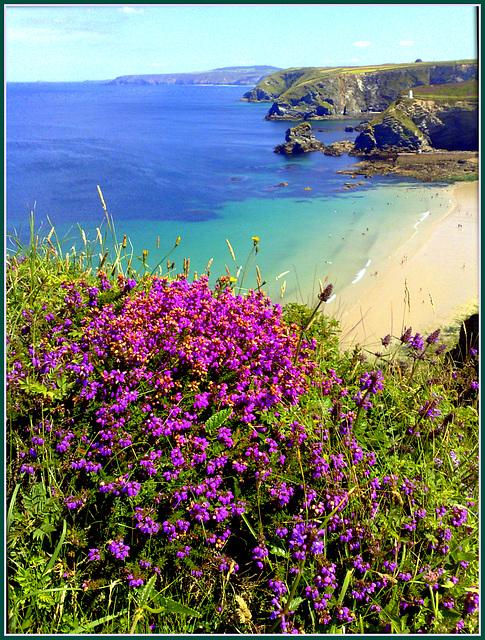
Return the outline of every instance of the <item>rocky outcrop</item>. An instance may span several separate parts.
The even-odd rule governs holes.
[[[355,152],[370,153],[376,150],[404,152],[409,151],[423,151],[433,148],[451,151],[458,150],[478,151],[478,101],[473,96],[467,99],[445,98],[440,97],[436,99],[402,98],[393,103],[388,109],[365,125],[355,142]]]
[[[404,153],[377,151],[365,155],[360,152],[349,152],[349,155],[356,155],[362,158],[358,163],[342,170],[336,170],[338,174],[350,175],[354,178],[361,175],[367,178],[377,175],[400,175],[407,179],[411,178],[426,182],[446,182],[478,180],[478,152],[466,151],[439,151],[435,150],[422,153],[411,152]]]
[[[356,139],[354,144],[356,153],[362,152],[366,153],[370,153],[376,150],[392,152],[406,152],[430,149],[430,145],[429,138],[419,130],[419,128],[412,122],[406,122],[394,115],[389,114],[384,116],[380,121],[374,124],[370,123],[359,135]]]
[[[295,155],[313,151],[322,150],[326,147],[322,142],[317,140],[312,132],[312,128],[309,122],[304,122],[287,130],[285,138],[286,142],[275,147],[274,152],[287,155]]]
[[[354,142],[347,140],[339,142],[335,142],[329,145],[325,146],[323,153],[328,156],[340,156],[346,153],[352,152],[354,149]]]
[[[243,99],[251,102],[272,100],[273,104],[265,118],[275,120],[280,119],[289,120],[320,119],[382,112],[405,91],[416,86],[460,82],[477,78],[478,74],[476,61],[462,63],[413,63],[409,65],[384,65],[372,67],[308,68],[286,70],[269,75],[253,89],[245,94]]]

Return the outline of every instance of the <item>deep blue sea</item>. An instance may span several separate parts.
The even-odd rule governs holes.
[[[245,88],[230,86],[117,86],[82,83],[22,84],[6,84],[7,233],[28,237],[30,211],[35,211],[35,228],[47,236],[52,222],[66,250],[80,241],[79,225],[90,239],[95,239],[97,226],[104,233],[107,223],[96,186],[100,185],[119,240],[127,233],[136,256],[148,249],[148,265],[155,266],[180,235],[181,242],[171,257],[181,272],[184,257],[191,259],[191,270],[201,272],[212,258],[212,275],[223,275],[226,263],[233,273],[244,264],[254,236],[261,238],[256,262],[273,295],[286,280],[285,300],[300,295],[306,299],[326,277],[341,289],[361,286],[373,268],[399,249],[402,241],[427,225],[431,214],[447,203],[448,194],[417,182],[391,178],[373,178],[354,190],[341,191],[351,177],[334,173],[358,160],[347,156],[332,158],[317,152],[290,159],[272,152],[275,146],[284,141],[286,129],[296,123],[264,121],[269,105],[240,102]],[[315,136],[326,144],[356,137],[343,129],[360,121],[313,121]],[[226,244],[228,238],[236,255],[235,264]],[[254,276],[245,283],[255,287]]]

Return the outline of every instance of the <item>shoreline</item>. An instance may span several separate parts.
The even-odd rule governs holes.
[[[422,333],[451,325],[467,310],[478,304],[479,294],[479,247],[478,182],[461,183],[451,188],[451,205],[447,212],[434,224],[429,234],[414,246],[410,239],[401,246],[399,254],[395,255],[385,273],[376,275],[358,301],[353,301],[337,315],[342,329],[342,343],[347,347],[355,345],[380,346],[380,339],[389,334],[399,337],[404,327],[410,327]]]

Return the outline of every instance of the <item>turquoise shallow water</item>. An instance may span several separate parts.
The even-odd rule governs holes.
[[[298,300],[312,304],[318,290],[318,280],[335,284],[335,304],[359,296],[374,271],[386,269],[386,262],[414,232],[423,233],[447,207],[448,192],[444,189],[389,177],[371,179],[353,190],[341,191],[350,177],[335,172],[357,162],[357,157],[328,157],[318,152],[290,159],[273,153],[273,148],[284,140],[286,129],[295,123],[263,121],[269,105],[241,103],[241,87],[132,87],[71,84],[35,85],[7,85],[7,232],[27,237],[29,211],[35,209],[35,228],[47,235],[52,221],[66,251],[75,243],[79,248],[79,224],[90,239],[95,239],[97,226],[104,232],[106,225],[97,189],[100,184],[119,239],[129,236],[136,257],[148,250],[147,264],[153,269],[180,236],[180,244],[171,256],[177,271],[182,271],[184,257],[191,259],[190,271],[201,273],[212,258],[212,280],[225,273],[227,264],[233,276],[244,264],[252,246],[252,235],[261,238],[256,263],[270,293],[276,300],[285,281],[285,300]],[[326,144],[358,135],[343,130],[354,121],[313,121],[315,136]],[[256,287],[254,266],[243,286]],[[234,249],[236,261],[230,256],[226,237]]]
[[[244,265],[253,245],[252,236],[260,237],[259,251],[255,262],[267,283],[265,287],[275,299],[279,298],[282,283],[286,281],[284,301],[296,300],[311,304],[319,290],[319,282],[333,282],[337,299],[344,292],[346,299],[359,296],[374,272],[385,270],[390,258],[396,255],[407,240],[417,234],[425,235],[432,224],[447,211],[450,205],[448,191],[441,187],[391,180],[376,181],[360,190],[336,193],[327,197],[271,199],[252,198],[239,202],[229,202],[221,210],[220,218],[195,226],[189,223],[167,224],[147,223],[130,235],[135,245],[149,250],[148,263],[154,266],[161,256],[155,249],[157,235],[165,248],[170,248],[179,234],[182,240],[171,258],[178,269],[182,269],[183,257],[189,257],[191,271],[201,273],[212,258],[211,272],[215,275],[225,274],[227,264],[233,276]],[[254,265],[245,280],[244,286],[256,287],[256,273]],[[225,240],[230,240],[236,259],[234,263]]]

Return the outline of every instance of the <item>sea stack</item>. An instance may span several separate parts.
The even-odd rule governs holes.
[[[289,128],[286,132],[285,138],[286,142],[275,147],[274,152],[287,155],[296,155],[312,151],[323,150],[325,147],[324,143],[317,140],[312,132],[312,128],[309,122],[303,122],[293,127]]]

